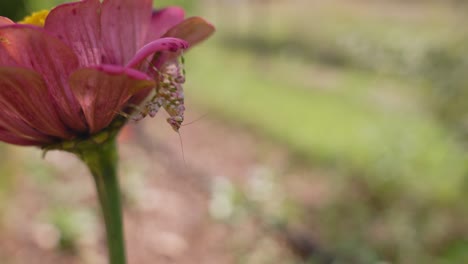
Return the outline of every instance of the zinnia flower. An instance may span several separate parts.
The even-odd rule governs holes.
[[[182,85],[185,81],[182,52],[211,35],[215,28],[200,17],[184,18],[184,11],[176,6],[156,11],[152,10],[152,0],[93,0],[84,0],[58,6],[49,12],[45,11],[36,13],[17,24],[4,17],[0,17],[0,141],[21,145],[31,145],[42,146],[45,150],[56,149],[65,150],[75,154],[87,165],[94,178],[106,228],[110,264],[126,264],[119,187],[117,173],[117,160],[116,134],[127,119],[138,120],[148,115],[153,116],[163,107],[170,116],[167,121],[177,132],[183,121],[185,108]]]
[[[48,13],[44,12],[26,19],[26,24],[13,22],[7,18],[0,16],[0,141],[21,145],[32,145],[45,146],[58,142],[92,135],[106,128],[120,114],[136,120],[147,115],[154,115],[162,106],[170,114],[169,122],[176,131],[182,122],[184,110],[182,84],[184,80],[183,71],[179,58],[182,51],[210,36],[214,30],[213,26],[199,17],[184,19],[184,10],[174,7],[153,11],[151,0],[94,0],[84,0],[57,6]],[[143,102],[150,94],[150,101]],[[151,97],[153,89],[156,93]]]

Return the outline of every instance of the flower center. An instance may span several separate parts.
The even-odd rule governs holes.
[[[48,15],[50,11],[48,10],[43,10],[35,12],[34,12],[30,15],[26,17],[22,20],[17,23],[25,24],[29,24],[41,27],[43,27],[45,23],[46,18]]]

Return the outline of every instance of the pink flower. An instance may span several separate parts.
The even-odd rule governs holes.
[[[182,51],[210,36],[214,32],[214,27],[199,17],[184,19],[184,11],[176,6],[153,12],[150,0],[106,0],[102,3],[98,0],[84,0],[56,6],[47,17],[43,28],[31,25],[17,24],[6,18],[0,16],[0,141],[21,145],[35,145],[44,146],[52,143],[91,135],[107,127],[121,111],[134,110],[132,104],[140,104],[155,87],[158,92],[169,83],[171,94],[164,96],[158,93],[152,101],[165,108],[172,117],[178,120],[183,107],[177,108],[177,114],[171,106],[176,92],[182,92],[180,84],[176,79],[178,72],[170,71],[174,66],[180,71],[178,57]]]

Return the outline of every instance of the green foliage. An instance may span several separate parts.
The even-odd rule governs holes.
[[[154,2],[154,6],[157,8],[169,6],[180,6],[182,7],[190,13],[190,12],[194,10],[194,9],[197,5],[198,0],[155,0]]]
[[[468,96],[468,78],[466,73],[468,69],[468,44],[467,31],[457,26],[464,21],[466,5],[458,2],[452,6],[448,5],[417,5],[424,18],[419,18],[415,15],[408,15],[409,6],[400,5],[401,16],[378,18],[361,10],[358,16],[351,11],[342,12],[344,7],[337,6],[327,9],[321,9],[319,13],[313,13],[311,25],[306,31],[301,25],[300,16],[283,15],[288,17],[288,23],[270,25],[271,30],[267,30],[263,27],[254,27],[232,34],[240,29],[228,22],[229,31],[221,32],[223,46],[235,49],[242,49],[265,57],[274,55],[279,53],[313,63],[318,63],[338,67],[360,69],[373,73],[384,74],[410,80],[423,82],[426,89],[428,105],[444,124],[466,138],[468,134],[467,107],[466,100]],[[260,16],[253,19],[257,22],[267,19]],[[440,11],[434,12],[433,8],[440,8]]]
[[[88,237],[96,235],[96,226],[97,220],[90,210],[79,207],[72,210],[62,206],[55,206],[48,211],[45,219],[46,223],[51,225],[58,233],[58,249],[72,253],[77,253],[76,250],[78,250],[79,244],[86,236]]]
[[[13,20],[19,20],[23,18],[27,13],[26,12],[26,5],[24,0],[18,0],[14,1],[0,1],[0,16],[5,16],[10,18]]]
[[[263,14],[259,13],[249,17],[250,23],[244,28],[234,21],[224,22],[223,26],[229,29],[218,33],[222,37],[223,45],[233,48],[237,48],[269,56],[282,53],[302,60],[335,66],[363,69],[373,72],[384,72],[388,74],[414,77],[419,74],[427,55],[435,45],[446,44],[444,40],[459,32],[457,16],[464,16],[463,12],[448,12],[445,7],[443,11],[434,13],[430,6],[418,5],[419,10],[425,19],[408,17],[406,13],[396,18],[389,16],[380,17],[373,14],[366,13],[364,6],[356,7],[351,3],[343,5],[319,5],[320,8],[304,8],[300,10],[309,10],[310,15],[305,18],[296,7],[272,9],[270,13]],[[402,6],[399,11],[404,12],[406,6]],[[272,20],[269,16],[279,17]],[[307,28],[303,25],[307,19]]]
[[[429,95],[433,107],[440,118],[444,123],[460,132],[464,138],[468,138],[468,106],[467,102],[468,98],[468,38],[464,37],[434,48],[428,53],[424,70],[424,76],[432,89],[432,91]]]
[[[68,2],[72,2],[74,1],[54,0],[26,0],[26,7],[27,15],[33,12],[40,10],[46,9],[50,9],[60,4]]]
[[[218,115],[232,121],[247,125],[259,133],[283,143],[313,165],[337,169],[337,177],[331,179],[336,190],[334,197],[326,207],[314,216],[322,221],[319,227],[329,248],[355,263],[372,263],[378,260],[389,260],[398,263],[416,263],[423,259],[427,263],[436,258],[444,259],[438,252],[449,249],[451,241],[461,240],[468,231],[458,219],[468,212],[457,204],[466,198],[465,189],[466,153],[446,129],[425,112],[418,95],[409,93],[412,85],[382,76],[377,78],[372,74],[354,70],[314,70],[306,64],[294,63],[291,59],[251,57],[245,52],[221,49],[214,44],[199,49],[188,57],[188,79],[195,88],[188,88],[188,98],[193,98]],[[379,93],[407,98],[408,102],[398,102],[394,105],[374,102]],[[333,81],[324,89],[322,76],[333,75]],[[308,67],[304,76],[301,84],[295,80],[304,67]],[[434,233],[434,226],[439,226],[444,232]],[[441,220],[437,216],[442,209],[445,213]],[[220,64],[225,66],[219,71]]]
[[[60,236],[58,245],[61,250],[70,251],[72,252],[76,250],[77,244],[78,239],[80,234],[80,224],[76,215],[71,211],[64,208],[58,208],[51,212],[50,219],[51,224],[56,228]]]
[[[209,83],[199,84],[193,95],[215,111],[246,123],[261,131],[287,144],[299,153],[312,160],[358,171],[369,180],[387,184],[398,183],[422,195],[443,200],[452,198],[454,188],[458,190],[465,167],[463,152],[441,127],[428,116],[418,112],[392,112],[380,106],[364,102],[357,98],[345,96],[347,89],[366,89],[372,92],[373,78],[364,74],[352,72],[335,73],[343,78],[343,83],[338,83],[332,90],[344,91],[340,94],[321,90],[317,87],[289,87],[287,81],[270,80],[258,70],[253,59],[238,53],[218,51],[211,55],[208,46],[203,51],[199,50],[196,57],[188,60],[197,61],[196,71],[189,70],[192,84],[198,82],[198,73],[215,72],[217,65],[223,61],[229,61],[229,67],[245,69],[243,71],[229,72],[229,68],[225,69],[225,74],[212,74]],[[449,171],[450,180],[442,179],[438,176]],[[419,175],[424,175],[427,184],[419,184]],[[288,73],[276,73],[282,77]],[[381,78],[380,82],[387,81]]]
[[[18,19],[21,19],[26,14],[37,10],[44,9],[49,9],[59,4],[67,2],[72,2],[74,1],[54,0],[25,0],[26,4],[20,5],[21,1],[1,1],[7,5],[13,8],[18,8],[23,6],[22,13],[17,16],[13,16]],[[152,5],[156,8],[159,8],[167,6],[180,6],[184,8],[190,13],[197,5],[197,1],[189,0],[154,0]]]

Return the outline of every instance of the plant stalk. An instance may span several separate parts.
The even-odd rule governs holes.
[[[106,230],[108,248],[109,260],[110,264],[126,264],[125,245],[123,231],[123,226],[119,184],[117,174],[117,164],[118,158],[115,136],[103,143],[92,146],[81,148],[77,154],[86,164],[93,175],[101,208],[104,218]]]

